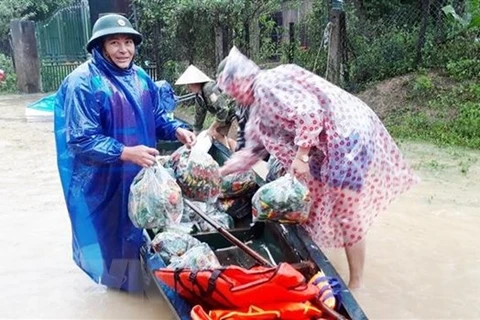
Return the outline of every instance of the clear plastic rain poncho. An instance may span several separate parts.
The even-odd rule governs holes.
[[[304,225],[314,240],[323,247],[335,247],[352,246],[364,238],[374,218],[402,193],[408,190],[417,180],[396,144],[376,114],[361,100],[328,81],[296,65],[284,65],[268,70],[261,70],[234,47],[230,52],[224,69],[217,79],[219,87],[242,104],[250,106],[248,122],[246,126],[246,146],[225,163],[223,174],[247,170],[268,153],[276,157],[285,169],[289,170],[299,147],[310,148],[310,176],[306,182],[311,194],[312,203],[309,218]]]
[[[175,132],[181,123],[167,119],[165,112],[161,107],[158,88],[143,70],[133,65],[129,69],[121,70],[103,58],[98,47],[93,49],[93,58],[76,69],[65,79],[57,93],[54,122],[58,165],[63,190],[71,222],[73,255],[75,262],[95,281],[111,287],[129,291],[138,291],[142,289],[139,256],[139,250],[142,244],[142,229],[135,228],[128,216],[127,207],[130,183],[141,168],[134,164],[121,161],[120,156],[125,146],[145,145],[154,148],[158,138],[175,140]]]

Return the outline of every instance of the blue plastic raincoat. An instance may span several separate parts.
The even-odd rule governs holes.
[[[139,257],[139,250],[143,242],[142,230],[134,227],[128,216],[128,199],[130,184],[141,168],[134,164],[121,161],[120,156],[125,146],[144,145],[155,148],[157,139],[174,140],[176,130],[182,123],[166,118],[166,112],[162,109],[158,88],[144,70],[134,65],[127,69],[120,69],[106,60],[100,53],[99,48],[94,48],[92,59],[81,65],[64,80],[57,94],[54,120],[58,167],[72,228],[73,257],[78,266],[83,270],[95,281],[110,287],[133,292],[142,291],[142,286]]]
[[[175,110],[176,106],[176,97],[173,89],[170,83],[165,80],[159,80],[161,81],[156,81],[155,83],[159,89],[161,99],[161,103],[163,107],[163,108],[167,113],[171,113]]]

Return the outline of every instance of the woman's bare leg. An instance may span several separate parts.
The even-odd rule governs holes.
[[[345,250],[349,267],[349,274],[350,276],[348,285],[350,289],[356,289],[361,287],[363,279],[363,273],[365,261],[366,251],[366,243],[364,238],[361,241],[350,247],[345,247]]]

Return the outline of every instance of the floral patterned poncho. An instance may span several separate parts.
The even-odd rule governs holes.
[[[314,240],[322,247],[336,247],[351,246],[364,238],[375,217],[387,207],[394,199],[414,185],[418,179],[406,162],[396,144],[374,112],[361,100],[322,78],[296,65],[285,65],[263,71],[234,47],[229,54],[224,70],[217,79],[220,88],[240,102],[250,104],[250,117],[246,127],[246,148],[234,154],[224,166],[224,174],[248,169],[268,152],[276,157],[285,168],[290,168],[298,147],[310,147],[310,176],[307,181],[313,201],[309,218],[304,226]]]

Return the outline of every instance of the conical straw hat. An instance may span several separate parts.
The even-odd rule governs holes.
[[[175,84],[176,85],[182,85],[198,83],[203,83],[213,81],[213,80],[193,65],[190,65],[185,71],[178,79]]]

